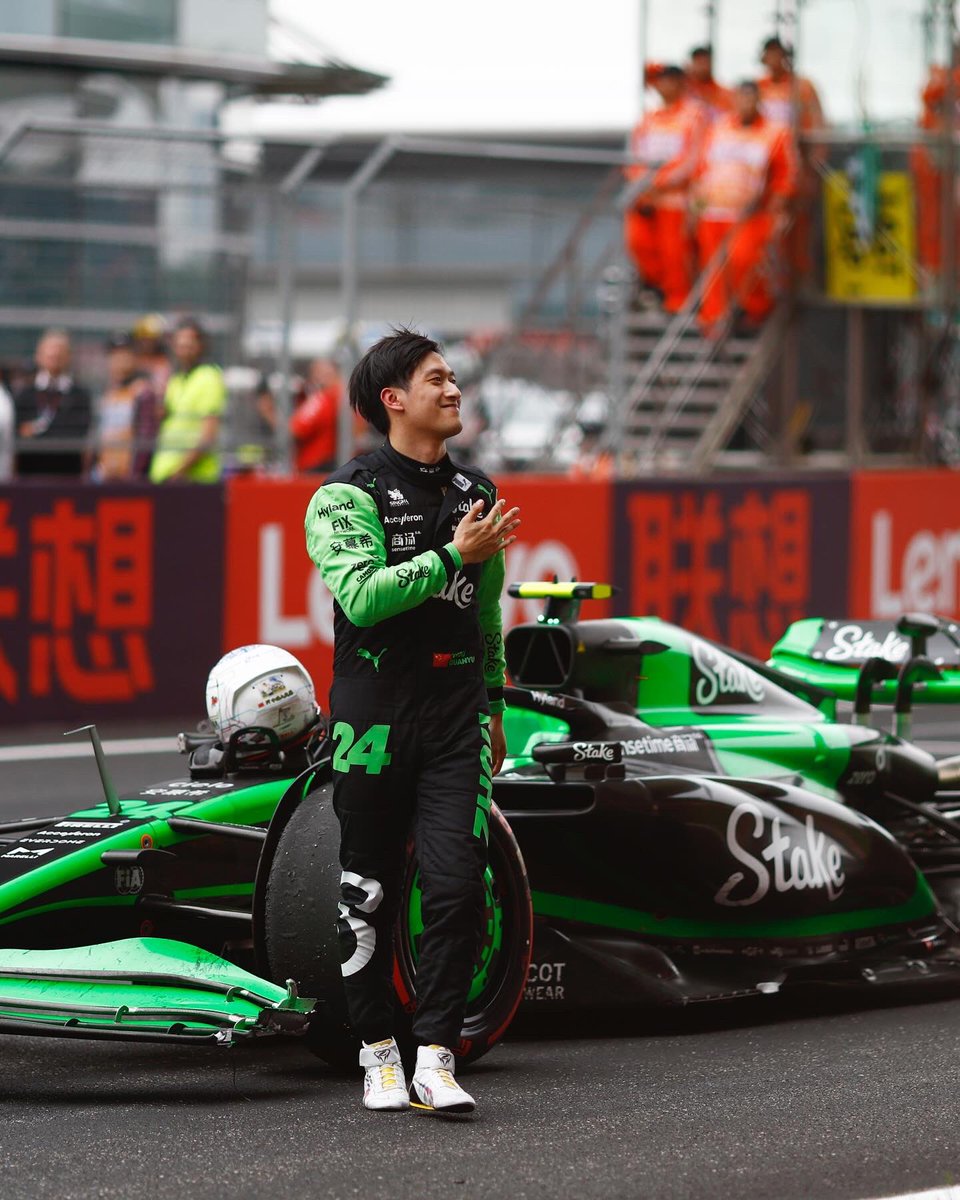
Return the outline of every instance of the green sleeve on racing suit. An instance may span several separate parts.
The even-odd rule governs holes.
[[[478,590],[479,621],[483,643],[483,662],[484,680],[488,693],[488,701],[491,714],[502,713],[504,709],[503,690],[505,678],[505,666],[502,631],[502,618],[500,601],[505,575],[505,556],[502,550],[482,564]]]
[[[323,486],[316,492],[308,507],[305,525],[308,555],[320,570],[323,579],[350,622],[360,628],[368,628],[419,605],[442,590],[462,564],[461,556],[451,541],[439,551],[428,550],[400,564],[388,567],[384,530],[374,496],[353,484],[331,483]]]

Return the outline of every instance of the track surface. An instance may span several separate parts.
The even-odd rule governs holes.
[[[34,1039],[0,1038],[0,1153],[8,1194],[20,1197],[138,1197],[144,1200],[282,1195],[389,1197],[720,1197],[857,1200],[960,1183],[960,998],[867,1009],[786,1006],[775,998],[749,1008],[715,1009],[612,1031],[607,1020],[562,1033],[520,1030],[464,1077],[481,1104],[474,1118],[444,1121],[421,1113],[370,1115],[360,1107],[358,1078],[332,1072],[294,1044],[204,1051]],[[92,761],[77,759],[0,765],[0,818],[63,811],[65,793],[81,802],[100,798]],[[170,753],[113,761],[118,789],[178,776],[184,760]],[[956,717],[930,710],[917,731],[937,738],[937,753],[957,753]],[[157,735],[155,726],[104,730],[106,736]],[[36,730],[30,739],[53,743],[52,730]],[[0,745],[25,740],[6,732]]]

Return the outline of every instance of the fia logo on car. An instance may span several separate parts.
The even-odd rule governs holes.
[[[144,883],[144,875],[143,868],[136,866],[120,866],[115,869],[115,889],[119,895],[130,895],[137,894],[142,891]]]
[[[831,903],[842,894],[846,878],[842,863],[843,853],[839,845],[816,828],[811,814],[807,813],[801,833],[795,825],[788,827],[792,836],[785,832],[779,816],[773,817],[768,844],[757,855],[741,843],[741,835],[758,839],[763,836],[766,826],[763,813],[756,803],[747,800],[734,808],[727,822],[726,843],[731,856],[746,868],[749,874],[739,870],[732,873],[715,895],[715,903],[731,907],[747,907],[760,902],[770,892],[771,884],[777,893],[807,890],[823,890]],[[753,886],[748,895],[734,897],[733,893],[742,891],[741,885]]]

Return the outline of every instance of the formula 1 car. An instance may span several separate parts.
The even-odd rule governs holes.
[[[268,1033],[304,1034],[310,1048],[337,1064],[355,1063],[359,1043],[347,1025],[342,995],[336,925],[340,875],[336,818],[333,813],[329,741],[322,723],[303,747],[282,751],[273,730],[245,730],[223,747],[213,735],[181,734],[181,749],[191,755],[189,776],[143,788],[135,795],[118,799],[96,731],[89,727],[106,801],[53,819],[31,818],[0,824],[0,976],[0,1033],[229,1044]],[[529,964],[532,914],[525,870],[510,829],[494,805],[489,816],[489,864],[484,878],[486,913],[459,1051],[466,1059],[478,1057],[498,1040],[521,1000]],[[401,1006],[397,1036],[410,1032],[420,931],[420,894],[414,845],[407,857],[394,979]]]
[[[830,636],[843,622],[797,623],[779,643],[768,665],[650,617],[578,620],[580,600],[611,595],[604,585],[522,584],[512,594],[549,600],[540,621],[513,629],[507,637],[507,667],[516,686],[507,690],[509,758],[496,786],[496,798],[518,839],[531,880],[535,917],[534,949],[527,1004],[563,1008],[695,1001],[774,993],[796,984],[867,985],[960,980],[960,941],[955,924],[960,894],[960,803],[958,762],[940,761],[905,740],[913,696],[960,699],[960,673],[952,678],[944,662],[959,663],[954,627],[916,613],[873,638],[901,652],[899,662],[869,656],[839,677],[814,647],[825,625]],[[894,699],[900,737],[871,726],[875,700]],[[855,699],[854,723],[837,721],[837,700]]]
[[[758,662],[654,618],[578,619],[582,600],[610,596],[609,586],[583,583],[513,584],[513,594],[548,601],[541,619],[507,635],[507,763],[494,785],[486,918],[460,1051],[473,1058],[497,1042],[522,999],[528,1011],[693,1002],[774,993],[796,984],[865,986],[960,979],[960,937],[954,922],[960,893],[960,796],[952,792],[958,768],[868,724],[869,704],[857,724],[837,721],[837,696],[812,679],[819,660],[804,657],[794,629],[792,670]],[[180,735],[191,756],[190,775],[118,801],[99,753],[107,800],[57,821],[26,820],[0,827],[0,922],[8,949],[0,952],[0,1031],[236,1040],[243,1033],[305,1025],[312,1048],[338,1062],[355,1046],[343,1013],[334,925],[339,870],[328,751],[322,734],[297,757],[270,746],[255,731],[220,747],[210,737]],[[414,1008],[420,916],[415,849],[411,844],[396,935],[395,985],[402,1018]],[[916,616],[902,627],[923,659],[931,624]],[[914,666],[900,702],[902,718],[925,685]],[[888,686],[883,668],[865,666],[870,695]],[[300,1000],[289,980],[318,1002]]]

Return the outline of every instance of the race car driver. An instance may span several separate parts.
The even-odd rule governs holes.
[[[338,925],[344,986],[351,1020],[362,1041],[365,1107],[396,1111],[410,1102],[393,1027],[392,930],[399,902],[401,864],[410,827],[415,828],[424,908],[413,1033],[419,1045],[411,1092],[422,1106],[449,1112],[472,1112],[475,1102],[455,1079],[455,1059],[478,940],[492,781],[506,754],[502,726],[504,668],[500,609],[505,547],[514,541],[519,509],[506,510],[486,475],[451,462],[444,443],[461,431],[460,391],[436,341],[403,328],[380,340],[360,359],[349,380],[350,405],[387,439],[380,448],[354,459],[330,476],[309,502],[305,522],[308,551],[334,598],[334,678],[330,696],[335,807],[341,826],[341,896]]]

